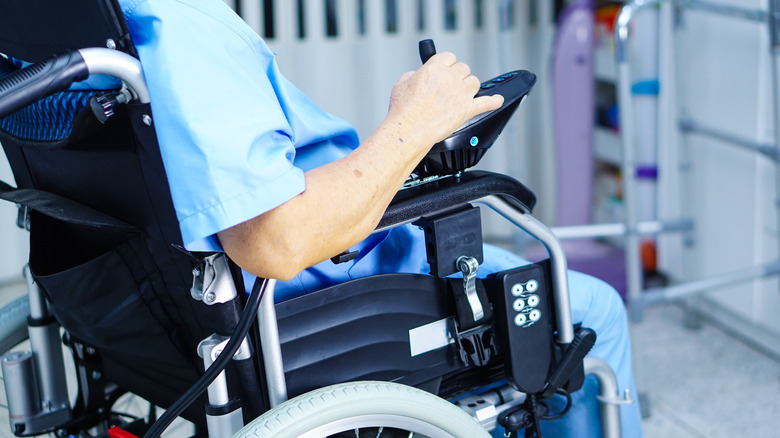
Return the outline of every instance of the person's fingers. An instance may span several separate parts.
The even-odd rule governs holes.
[[[477,77],[472,75],[469,75],[469,76],[465,78],[465,81],[469,87],[474,89],[476,94],[476,90],[478,90],[481,84],[481,83]]]
[[[453,64],[451,68],[456,71],[457,71],[458,76],[463,77],[461,78],[466,79],[471,75],[471,71],[470,67],[466,64],[461,62],[456,62],[458,63]]]
[[[403,73],[399,79],[398,82],[402,82],[407,80],[416,73],[414,72],[416,71],[408,71],[404,73]]]
[[[429,60],[429,62],[433,61],[433,63],[439,63],[446,66],[451,66],[457,62],[457,58],[453,53],[449,52],[443,52],[433,55]]]
[[[496,94],[497,95],[483,96],[474,99],[473,102],[474,115],[480,114],[489,111],[494,110],[502,106],[504,99],[502,95]]]

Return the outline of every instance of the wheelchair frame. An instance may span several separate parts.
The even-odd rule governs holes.
[[[515,202],[502,195],[490,194],[465,201],[483,204],[501,215],[521,229],[542,242],[550,254],[554,288],[557,340],[558,344],[569,344],[574,337],[569,298],[566,258],[560,243],[553,232]],[[257,318],[259,326],[268,394],[271,407],[276,407],[288,398],[273,294],[275,281],[268,280]],[[83,68],[90,74],[107,74],[119,78],[126,84],[134,99],[142,103],[149,103],[149,94],[143,79],[143,72],[137,59],[123,53],[107,49],[90,48],[79,50],[80,59],[68,60],[68,69]],[[629,396],[623,397],[619,394],[615,375],[606,363],[596,358],[586,358],[585,363],[585,373],[594,375],[599,379],[604,437],[620,437],[619,404],[626,403]],[[512,401],[502,404],[488,403],[491,408],[476,410],[468,406],[468,398],[457,403],[485,427],[489,428],[495,425],[499,414],[517,403]],[[232,433],[244,424],[234,415],[216,415],[208,422],[210,435],[221,436],[228,432]],[[49,319],[43,297],[28,272],[28,284],[33,319]],[[33,351],[52,351],[53,345],[60,346],[58,334],[50,333],[44,336],[32,335],[37,327],[30,327],[30,339],[39,346],[33,346]],[[227,387],[223,374],[209,386],[209,398],[212,405],[220,405],[227,402]],[[209,367],[224,346],[226,339],[206,339],[202,345],[205,368]],[[233,296],[237,293],[232,281],[213,281],[213,289],[203,290],[204,296],[213,293],[215,297]],[[41,383],[45,386],[58,387],[63,384],[64,375],[44,369],[44,378]],[[407,215],[394,223],[382,223],[376,232],[420,219],[422,215]],[[16,108],[24,106],[30,98],[30,94],[26,92],[18,95]],[[216,268],[217,275],[230,279],[229,267],[225,264]],[[66,76],[56,87],[67,88],[74,79]],[[62,399],[61,395],[43,395],[49,400]]]

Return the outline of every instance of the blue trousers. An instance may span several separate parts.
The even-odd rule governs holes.
[[[327,261],[306,270],[294,279],[277,285],[276,300],[281,301],[329,286],[365,276],[386,273],[430,273],[425,251],[423,232],[416,227],[409,225],[371,236],[358,246],[359,256],[354,261],[337,265]],[[632,394],[637,394],[634,381],[631,362],[631,352],[625,307],[617,292],[608,284],[591,276],[571,271],[568,276],[573,321],[596,331],[598,340],[589,354],[605,360],[616,373],[620,390],[628,388]],[[543,422],[544,436],[557,437],[597,438],[601,436],[600,407],[597,400],[598,382],[590,376],[581,390],[572,394],[572,407],[569,413],[559,420]],[[484,262],[479,269],[479,277],[492,273],[529,263],[511,252],[490,245],[484,245]],[[642,437],[640,406],[636,403],[621,406],[621,424],[624,438]]]

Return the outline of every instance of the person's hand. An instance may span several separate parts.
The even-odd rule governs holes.
[[[432,56],[419,70],[405,73],[394,86],[391,95],[388,119],[412,135],[421,137],[429,147],[447,137],[469,119],[481,113],[499,108],[504,101],[501,95],[485,96],[474,98],[480,87],[480,80],[472,75],[469,66],[458,61],[453,53],[443,52]]]

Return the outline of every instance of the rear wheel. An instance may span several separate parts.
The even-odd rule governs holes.
[[[409,386],[386,382],[351,382],[322,388],[294,398],[270,410],[239,431],[234,437],[247,438],[272,437],[276,438],[351,437],[365,437],[464,438],[489,437],[488,433],[473,418],[456,406],[434,395]]]

